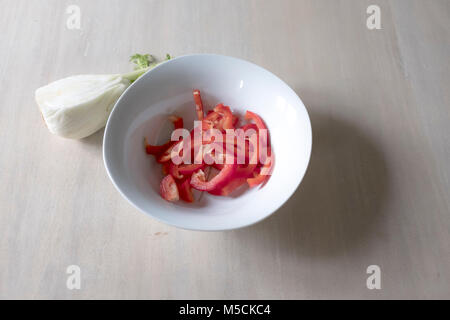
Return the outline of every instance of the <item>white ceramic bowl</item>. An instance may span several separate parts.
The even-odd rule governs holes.
[[[273,74],[254,64],[231,57],[216,55],[201,54],[180,57],[167,62],[148,72],[132,85],[121,97],[115,106],[106,127],[103,149],[105,166],[112,181],[121,194],[135,207],[162,222],[185,229],[213,231],[235,229],[253,224],[269,216],[285,203],[295,191],[303,178],[309,162],[312,143],[311,125],[305,106],[293,90]],[[243,115],[246,110],[254,111],[264,119],[270,131],[273,149],[276,156],[276,164],[269,182],[262,188],[243,191],[231,197],[218,197],[203,193],[200,200],[192,204],[167,202],[159,196],[159,187],[162,176],[161,167],[152,157],[145,154],[143,146],[143,137],[148,137],[149,141],[154,144],[166,142],[170,136],[171,125],[167,120],[168,115],[174,114],[184,117],[186,128],[191,129],[196,115],[192,95],[193,89],[200,89],[206,110],[221,102],[230,106],[234,112]]]

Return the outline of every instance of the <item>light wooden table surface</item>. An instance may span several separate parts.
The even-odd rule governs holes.
[[[0,0],[0,261],[0,298],[221,298],[279,298],[450,298],[450,0],[369,0],[199,1],[51,0],[41,1]],[[121,197],[108,178],[102,162],[102,131],[82,141],[67,141],[48,133],[34,100],[34,90],[51,81],[71,75],[85,73],[117,73],[130,71],[128,57],[135,52],[148,52],[162,58],[167,52],[177,56],[190,53],[219,53],[249,60],[271,70],[293,87],[307,105],[312,120],[314,143],[311,164],[303,183],[293,197],[272,217],[254,226],[237,231],[213,233],[183,231],[162,224],[138,212]],[[81,290],[67,290],[66,267],[77,264],[81,269]],[[376,3],[381,9],[381,31],[366,28],[367,7]],[[73,3],[81,8],[81,30],[68,30],[66,8]],[[381,269],[381,290],[369,290],[366,286],[368,265],[378,265]]]

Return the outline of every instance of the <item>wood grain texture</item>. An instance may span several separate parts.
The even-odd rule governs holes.
[[[164,0],[152,1],[86,0],[60,1],[0,0],[0,187],[0,298],[52,299],[137,298],[273,298],[277,299],[310,298],[450,298],[450,63],[450,2],[446,0],[340,1],[317,0],[249,1]],[[312,119],[314,142],[311,164],[303,183],[293,197],[272,217],[252,227],[231,232],[205,233],[179,230],[162,224],[138,212],[121,197],[108,179],[102,160],[102,131],[82,141],[66,141],[48,133],[34,101],[34,90],[51,81],[74,74],[127,72],[130,68],[127,57],[136,52],[151,52],[162,58],[166,52],[176,55],[205,52],[230,55],[255,62],[277,74],[296,90],[307,106]],[[382,30],[369,31],[366,27],[366,6],[376,3],[381,7]],[[82,289],[71,291],[66,288],[66,267],[73,264],[80,265],[82,272]],[[81,30],[67,30],[65,8],[70,4],[79,4],[82,14]],[[382,273],[382,290],[366,289],[366,267],[373,264],[380,265]]]

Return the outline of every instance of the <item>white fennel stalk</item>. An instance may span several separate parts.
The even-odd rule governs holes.
[[[135,71],[127,74],[103,75],[81,75],[73,76],[56,81],[36,90],[35,97],[46,124],[50,132],[62,137],[72,139],[82,139],[94,133],[105,126],[112,109],[116,102],[123,93],[130,85],[134,81],[147,71],[157,65],[150,55],[138,55],[133,56],[131,59],[139,68]]]

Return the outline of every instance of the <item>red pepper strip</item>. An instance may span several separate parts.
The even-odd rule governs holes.
[[[259,130],[267,130],[267,138],[268,140],[266,144],[268,148],[270,139],[269,134],[267,128],[263,120],[256,114],[250,111],[247,111],[245,115],[245,119],[254,121]]]
[[[181,143],[186,140],[184,139],[179,140],[181,141],[174,142],[173,141],[174,145],[170,147],[162,154],[160,156],[157,160],[159,163],[163,163],[168,161],[171,160],[171,155],[173,150],[176,146],[177,144]],[[196,141],[194,135],[194,130],[196,129],[192,129],[190,133],[190,141],[191,157],[191,161],[195,163],[196,153],[195,155],[196,147]],[[202,139],[202,143],[204,144],[208,144],[212,142],[213,141],[203,141],[203,137]],[[183,149],[181,148],[180,153],[181,158],[183,155]]]
[[[202,144],[205,145],[213,143],[215,141],[215,137],[216,136],[212,135],[212,131],[209,131],[212,129],[210,129],[202,131]],[[222,140],[223,142],[223,137]]]
[[[263,142],[261,147],[260,144],[260,138],[258,137],[258,154],[265,154],[259,149],[260,147],[264,148],[267,148],[267,155],[270,156],[270,151],[271,153],[270,146],[270,138],[269,133],[265,124],[263,120],[256,114],[250,111],[246,111],[245,118],[248,120],[253,120],[260,131],[261,130],[266,130],[267,134],[267,140]]]
[[[202,131],[206,131],[211,129],[214,128],[214,124],[213,121],[207,120],[204,119],[202,122]]]
[[[170,167],[170,163],[168,162],[166,162],[162,164],[162,172],[164,176],[168,175],[169,173]]]
[[[184,201],[189,203],[193,203],[194,201],[194,199],[192,191],[190,184],[190,179],[188,178],[178,183],[177,182],[179,193],[179,195],[180,199]]]
[[[240,187],[246,183],[248,178],[253,176],[254,172],[257,167],[257,161],[253,161],[254,163],[250,163],[249,159],[246,159],[247,165],[235,165],[235,169],[233,173],[233,179],[227,184],[225,186],[219,187],[214,190],[209,192],[210,194],[222,196],[227,196]],[[255,153],[253,156],[254,157],[258,156]],[[235,160],[237,160],[237,156],[235,156]]]
[[[184,138],[180,140],[175,142],[171,142],[174,144],[170,145],[162,154],[161,153],[157,159],[157,162],[162,163],[166,162],[170,160],[171,160],[171,155],[173,150],[176,146],[184,141]],[[190,139],[191,139],[190,143],[192,159],[191,160],[192,162],[195,158],[195,142],[196,142],[194,138],[194,128],[190,133]],[[204,143],[207,144],[211,142],[209,142]],[[181,151],[181,156],[182,154],[182,149]]]
[[[221,115],[217,112],[212,110],[210,110],[205,118],[205,120],[214,121],[215,121],[220,118]],[[220,106],[223,106],[223,104],[218,104],[216,107],[216,108]]]
[[[201,170],[200,170],[192,175],[191,180],[191,186],[195,189],[202,191],[212,191],[216,189],[219,189],[225,186],[234,178],[234,174],[236,169],[236,164],[225,164],[223,169],[214,177],[210,181],[206,181],[205,173]]]
[[[231,138],[227,136],[229,135],[223,134],[223,139],[224,143],[223,148],[224,152],[225,152],[228,145],[234,145],[234,154],[235,158],[237,158],[239,154],[237,153],[243,148],[244,148],[243,153],[244,151],[245,159],[245,163],[248,163],[250,159],[250,138],[252,137],[245,137],[245,146],[238,145],[236,137],[232,136],[234,137]],[[255,130],[255,134],[257,135],[257,131],[258,129],[256,125],[252,123],[248,124],[238,129],[242,129],[246,134],[247,130],[251,129]],[[252,156],[256,157],[254,162],[257,162],[258,153],[256,149],[252,154]],[[258,142],[258,138],[257,137],[256,142],[257,143]]]
[[[234,128],[234,124],[237,123],[238,119],[237,117],[233,115],[229,107],[222,104],[218,104],[214,109],[214,111],[210,111],[207,115],[203,121],[202,125],[202,129],[205,130],[215,128],[219,130],[231,129]]]
[[[257,175],[253,178],[249,178],[248,177],[247,182],[250,188],[256,187],[257,186],[261,184],[266,180],[267,176],[266,176],[259,174],[255,174]]]
[[[178,172],[183,175],[190,175],[201,169],[202,169],[207,165],[205,164],[187,164],[183,165],[180,165],[178,168]]]
[[[179,200],[179,193],[177,185],[174,179],[171,175],[167,175],[161,182],[160,187],[160,193],[163,198],[164,199],[171,202],[174,202]]]
[[[219,103],[214,109],[214,111],[218,113],[226,116],[230,116],[232,119],[233,115],[232,112],[229,106],[225,106],[223,103]]]
[[[212,191],[207,192],[212,195],[221,196],[227,196],[231,194],[234,191],[246,183],[246,179],[244,178],[235,178],[232,180],[226,185],[221,188],[218,188]]]
[[[146,153],[150,155],[155,155],[155,156],[159,155],[169,148],[171,146],[171,142],[169,142],[163,145],[159,146],[155,146],[151,145],[146,142],[145,141],[146,147]]]
[[[223,117],[220,122],[220,124],[217,128],[223,130],[229,129],[233,129],[233,115],[229,107],[222,104],[220,104],[214,108],[214,111],[222,115]]]
[[[148,142],[146,138],[144,138],[144,142],[147,154],[157,156],[159,155],[168,149],[173,143],[174,142],[170,141],[169,142],[165,144],[160,146],[156,146],[148,144]]]
[[[157,162],[159,163],[163,163],[168,161],[171,160],[171,154],[173,149],[179,144],[183,142],[183,140],[182,140],[175,142],[171,142],[171,145],[163,152],[159,154],[158,153]]]
[[[218,113],[214,111],[209,111],[209,112],[202,122],[202,130],[204,131],[214,128],[220,120],[220,119],[222,116]],[[224,105],[220,104],[218,106],[222,105],[222,106]]]
[[[183,118],[176,116],[169,116],[169,120],[174,124],[174,128],[176,129],[180,129],[184,128],[184,123]]]
[[[267,131],[267,128],[263,120],[256,114],[250,111],[247,111],[245,115],[245,119],[248,120],[253,120],[258,128],[259,129],[266,129]]]
[[[252,129],[256,131],[257,133],[258,128],[256,124],[250,123],[247,124],[239,128],[240,129],[241,129],[245,132],[250,129]]]
[[[146,153],[150,155],[158,156],[161,154],[174,144],[174,142],[170,141],[163,145],[157,146],[152,145],[148,144],[148,142],[146,138],[144,138],[145,147],[146,149]],[[174,124],[174,128],[176,129],[180,129],[184,127],[183,118],[176,116],[169,116],[169,120]]]
[[[227,139],[227,135],[223,134],[222,141],[223,141],[222,150],[221,154],[216,154],[216,160],[218,157],[222,157],[222,163],[225,163],[227,159],[227,154],[233,157],[235,163],[236,163],[239,155],[238,151],[239,152],[242,147],[237,144],[236,138],[231,139]],[[243,141],[245,144],[243,152],[244,152],[244,163],[249,163],[250,157],[250,144],[248,140]],[[221,165],[217,165],[215,163],[211,165],[213,165],[216,169],[220,170],[224,167]],[[251,156],[256,157],[255,162],[257,162],[257,156],[258,156],[257,152],[253,152]],[[213,140],[208,142],[208,144],[221,143],[219,142],[214,142]],[[226,149],[230,147],[230,150]],[[218,152],[217,148],[215,151]]]
[[[252,164],[250,163],[248,164],[242,165],[238,165],[238,167],[236,170],[236,175],[238,175],[240,177],[247,178],[252,177],[252,176],[254,172],[257,167],[257,163]]]
[[[200,92],[199,90],[195,90],[193,91],[194,101],[196,105],[196,110],[198,118],[200,121],[203,120],[204,116],[203,109],[203,104]]]
[[[169,173],[176,179],[182,179],[184,177],[183,175],[179,173],[179,166],[174,164],[173,162],[169,162]]]
[[[257,135],[256,140],[257,145],[259,141],[258,130],[258,126],[257,128],[256,124],[251,123],[245,125],[240,128],[241,129],[244,131],[244,135],[249,130],[254,130],[256,135]],[[245,147],[246,155],[249,155],[249,140],[250,142],[253,135],[251,136],[246,137],[246,145]],[[256,151],[256,156],[258,150],[254,150]],[[256,145],[255,147],[257,147]]]
[[[256,174],[253,178],[249,178],[248,177],[247,182],[250,188],[252,188],[263,183],[265,183],[263,185],[268,181],[272,173],[274,166],[275,158],[274,153],[271,152],[269,156],[269,161],[267,161],[265,165],[262,167],[260,172]],[[269,151],[270,153],[270,148]]]
[[[211,194],[221,196],[227,196],[247,182],[247,178],[252,175],[257,165],[255,164],[250,164],[248,165],[239,165],[235,167],[235,171],[233,174],[233,178],[225,185],[208,192]]]
[[[247,165],[237,165],[233,173],[233,177],[226,185],[217,188],[209,192],[210,194],[222,196],[227,196],[247,182],[247,179],[253,179],[249,177],[253,176],[257,167],[257,161],[250,161],[249,146],[249,141],[246,141],[245,148],[246,161]],[[258,130],[257,125],[253,124],[248,124],[240,128],[245,131],[251,129]],[[234,140],[235,148],[235,160],[237,160],[237,149],[239,148]],[[252,160],[257,160],[258,153],[254,152],[252,156],[257,158]]]
[[[206,181],[205,175],[200,170],[198,174],[194,173],[191,180],[191,185],[198,190],[207,191],[211,194],[223,196],[227,196],[238,188],[246,183],[247,179],[253,175],[253,173],[257,166],[256,161],[255,164],[239,165],[235,164],[228,164],[222,165],[214,164],[213,166],[217,168],[221,168],[221,170],[211,181]],[[236,163],[237,157],[235,156],[234,160]]]
[[[236,126],[239,121],[239,118],[237,116],[233,115],[233,127],[237,127]]]
[[[242,151],[244,155],[244,163],[249,163],[250,157],[249,145],[248,141],[245,141],[245,147],[243,151]],[[233,148],[233,156],[236,163],[240,154],[239,155],[240,149],[241,147],[236,144],[235,144]],[[226,155],[224,155],[224,161],[226,161]],[[226,150],[226,145],[224,145],[224,150]]]
[[[157,157],[157,162],[162,163],[166,162],[170,160],[171,160],[171,155],[172,151],[175,147],[176,146],[184,141],[184,139],[182,139],[178,141],[172,141],[170,142],[171,144],[166,150]],[[194,130],[195,129],[191,130],[190,135],[191,139],[193,138],[194,134]],[[191,143],[191,150],[193,147],[193,143]]]
[[[172,162],[165,162],[168,163],[169,172],[174,178],[179,180],[184,179],[185,176],[190,176],[197,171],[204,168],[207,164],[188,164],[176,165]]]

